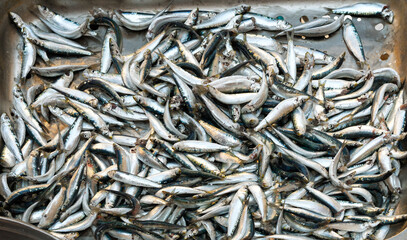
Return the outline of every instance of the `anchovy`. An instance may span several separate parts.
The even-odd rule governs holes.
[[[84,49],[86,49],[87,48],[79,44],[74,41],[63,37],[59,35],[53,33],[47,32],[43,30],[36,25],[34,24],[30,24],[30,28],[37,37],[50,41],[63,44],[72,46],[73,47]]]
[[[309,99],[309,97],[305,96],[298,96],[300,97],[290,98],[285,100],[278,104],[253,130],[258,131],[262,129],[268,125],[270,125],[276,121],[280,118],[285,114],[289,113],[295,109],[297,107]]]
[[[179,139],[175,136],[170,133],[165,127],[159,119],[158,119],[152,114],[147,111],[145,111],[145,113],[148,118],[152,128],[156,131],[159,136],[168,141],[178,141]]]
[[[105,121],[95,112],[91,109],[78,103],[72,102],[74,101],[67,100],[67,103],[71,106],[88,121],[98,130],[99,130],[103,135],[110,136],[110,131],[109,131]]]
[[[343,23],[343,37],[346,44],[348,48],[362,66],[366,64],[366,58],[364,52],[364,51],[361,40],[357,31],[354,25],[353,24],[352,20],[348,19],[346,19]]]
[[[250,12],[249,13],[245,13],[244,16],[246,18],[254,18],[255,20],[255,26],[261,30],[274,31],[286,30],[293,26],[292,25],[286,21],[281,19],[276,18],[272,18],[261,14]]]
[[[34,44],[30,42],[30,41],[26,32],[24,30],[23,32],[24,45],[23,52],[23,59],[21,73],[21,78],[24,79],[26,78],[29,73],[31,69],[34,65],[36,60],[36,48]]]
[[[276,35],[276,37],[286,34],[286,32],[304,30],[302,29],[307,29],[324,25],[332,23],[334,20],[330,18],[326,17],[321,17],[323,18],[318,18],[314,20],[310,21],[306,23],[301,23],[303,24],[293,27],[291,27],[283,31]]]
[[[344,20],[345,15],[341,15],[341,16],[337,18],[334,22],[324,25],[296,31],[294,31],[294,35],[298,36],[313,37],[323,37],[327,35],[331,34],[337,31],[341,26]]]
[[[388,23],[392,23],[394,18],[394,12],[389,9],[387,5],[380,3],[357,3],[355,4],[341,7],[333,9],[332,10],[333,13],[340,14],[347,14],[357,16],[380,16],[385,19]]]
[[[345,52],[343,52],[340,56],[326,66],[321,68],[317,70],[314,70],[312,74],[312,79],[320,79],[325,77],[330,73],[338,69],[342,64],[345,58]]]
[[[30,125],[38,131],[39,133],[44,134],[44,132],[39,122],[34,117],[32,113],[26,103],[22,92],[20,88],[16,86],[13,89],[13,105],[16,111],[23,119],[26,123]]]
[[[55,77],[64,75],[66,72],[73,71],[77,71],[82,70],[88,67],[89,67],[89,65],[81,64],[79,65],[63,65],[47,67],[32,67],[31,70],[35,73],[41,76],[48,77]]]
[[[45,7],[37,4],[38,15],[42,22],[55,32],[60,35],[68,38],[75,39],[79,38],[83,35],[96,36],[96,33],[87,29],[88,20],[84,21],[80,26],[79,24],[56,13]]]
[[[239,219],[240,221],[240,216],[242,212],[244,207],[244,203],[246,202],[247,194],[248,196],[248,191],[247,186],[243,186],[236,192],[230,204],[229,216],[228,220],[227,233],[228,236],[232,236],[232,235],[235,231],[238,225]]]
[[[1,133],[2,137],[5,141],[7,148],[14,156],[18,163],[19,162],[24,162],[24,159],[20,144],[15,133],[13,126],[11,125],[11,121],[8,116],[4,113],[1,116]]]
[[[46,40],[35,39],[33,38],[27,37],[28,40],[34,44],[44,49],[53,53],[59,54],[70,55],[74,55],[91,56],[93,53],[90,51],[79,48],[50,41]]]
[[[227,23],[232,18],[236,15],[239,15],[245,13],[249,11],[251,7],[247,5],[240,5],[239,7],[233,8],[219,13],[215,16],[208,20],[201,23],[192,27],[197,30],[201,29],[210,28],[211,28],[223,25]]]
[[[381,17],[390,20],[392,13],[386,5],[372,3],[352,5],[334,10],[339,15],[333,18],[316,16],[311,22],[302,16],[300,25],[294,26],[282,17],[269,17],[271,13],[259,13],[244,5],[213,11],[192,10],[168,11],[171,3],[154,13],[97,9],[78,23],[37,4],[33,9],[42,24],[25,23],[15,12],[9,14],[19,33],[21,46],[16,49],[22,59],[14,77],[12,103],[9,110],[10,118],[3,113],[0,126],[3,141],[0,159],[0,194],[4,199],[3,209],[9,217],[20,219],[48,231],[58,238],[76,238],[79,232],[89,231],[98,239],[163,239],[167,238],[226,239],[306,239],[385,238],[390,225],[407,221],[406,214],[395,215],[398,195],[402,194],[402,166],[400,162],[407,154],[400,145],[407,135],[404,131],[407,107],[404,103],[404,92],[400,75],[390,67],[362,70],[342,66],[345,59],[344,47],[364,66],[368,65],[362,45],[366,36],[357,31],[351,20],[343,15]],[[334,57],[328,48],[319,48],[304,38],[315,37],[324,46],[332,40],[323,40],[340,28],[343,32],[336,50],[343,53]],[[99,43],[85,37],[97,35],[92,29],[100,26],[107,27]],[[66,57],[95,54],[87,46],[100,45],[101,55],[77,59]],[[128,38],[142,30],[146,30],[146,42],[136,38],[129,46]],[[36,61],[37,54],[45,61]]]
[[[248,43],[257,47],[265,50],[274,51],[280,53],[283,51],[282,47],[279,42],[272,38],[266,37],[262,35],[250,34],[238,34],[236,37],[237,40],[244,41],[248,42]]]
[[[148,28],[148,27],[154,20],[162,15],[169,10],[171,3],[168,6],[153,16],[148,15],[143,13],[134,12],[130,12],[118,10],[115,11],[115,15],[123,25],[127,28],[131,30],[138,31],[143,30]],[[141,15],[144,17],[137,18]]]

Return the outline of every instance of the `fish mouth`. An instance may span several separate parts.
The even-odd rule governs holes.
[[[93,99],[89,101],[90,106],[93,106],[91,107],[96,108],[98,104],[98,100],[97,99]]]
[[[393,23],[394,17],[394,12],[387,8],[383,10],[382,15],[385,20],[389,23],[391,23],[389,24]]]

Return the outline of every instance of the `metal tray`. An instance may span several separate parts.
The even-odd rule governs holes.
[[[118,1],[108,0],[0,0],[0,7],[0,69],[0,112],[8,111],[11,103],[11,90],[14,78],[19,67],[19,51],[22,41],[16,28],[9,18],[8,12],[13,11],[20,15],[24,21],[39,21],[31,11],[35,4],[42,4],[57,12],[76,20],[81,21],[89,15],[89,11],[99,7],[108,10],[115,9],[145,11],[155,11],[163,9],[169,1],[151,0],[122,0]],[[392,0],[388,1],[378,1],[388,4],[395,14],[394,24],[388,24],[380,18],[360,18],[354,17],[354,23],[361,37],[369,63],[372,69],[383,67],[391,67],[398,71],[403,81],[407,70],[403,65],[407,60],[407,19],[404,15],[407,11],[407,1],[401,0]],[[294,25],[300,24],[300,19],[303,15],[310,19],[328,14],[326,7],[337,7],[354,3],[359,1],[317,0],[250,0],[246,1],[238,0],[226,0],[222,1],[208,0],[204,1],[196,0],[174,0],[172,10],[199,8],[203,10],[219,11],[243,3],[251,5],[253,11],[274,17],[281,16]],[[338,31],[327,38],[322,40],[296,38],[295,43],[316,48],[327,52],[335,56],[347,50],[342,38],[342,34]],[[138,33],[123,30],[123,44],[125,53],[129,53],[134,51],[145,43],[144,32]],[[400,175],[403,189],[400,202],[395,214],[407,213],[407,167],[403,166]],[[407,222],[392,226],[391,231],[388,236],[393,240],[398,239],[402,240],[407,239]],[[100,49],[102,37],[99,39],[80,39],[81,43],[86,44],[93,49]],[[344,66],[357,67],[354,60],[348,53]],[[98,29],[102,36],[104,29]],[[383,30],[378,30],[382,25]]]
[[[33,225],[25,223],[21,221],[4,217],[0,217],[0,225],[1,239],[14,240],[19,240],[23,239],[28,240],[55,240],[56,238],[52,235],[46,231],[39,229]]]

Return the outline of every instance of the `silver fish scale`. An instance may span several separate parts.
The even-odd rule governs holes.
[[[321,17],[298,27],[281,18],[273,18],[253,11],[249,5],[241,5],[217,12],[197,10],[169,11],[170,5],[156,13],[132,12],[116,9],[112,14],[102,9],[93,12],[93,21],[75,22],[43,6],[36,6],[39,18],[52,32],[48,32],[35,25],[25,23],[16,13],[10,13],[25,42],[20,78],[15,76],[13,116],[2,115],[1,132],[4,143],[0,158],[1,172],[0,197],[11,216],[33,224],[60,238],[78,237],[78,232],[89,231],[98,239],[105,237],[148,239],[217,239],[225,237],[229,239],[266,239],[363,238],[372,234],[383,240],[390,228],[384,226],[407,221],[407,214],[394,215],[402,188],[399,176],[401,166],[399,161],[407,155],[398,145],[407,135],[404,131],[406,110],[398,72],[388,67],[370,69],[362,44],[369,36],[359,35],[357,25],[343,15],[381,17],[391,23],[394,13],[384,4],[364,3],[329,10],[338,16],[333,20]],[[91,50],[74,40],[97,34],[88,27],[96,24],[108,28],[101,44],[102,52],[96,65],[86,57],[81,64],[71,59],[82,55],[96,55]],[[344,44],[333,53],[323,51],[303,41],[306,36],[324,41],[327,34],[334,35],[340,34],[342,28]],[[128,42],[120,43],[127,32],[138,32],[146,35],[149,42],[128,54]],[[21,80],[30,77],[29,70],[38,77],[57,77],[57,82],[66,82],[66,73],[74,77],[75,84],[52,84]],[[37,58],[35,47],[64,59],[63,64],[42,65]],[[354,68],[342,67],[343,61],[350,58],[360,65]],[[26,123],[28,135],[20,129]],[[32,89],[25,99],[25,89]]]

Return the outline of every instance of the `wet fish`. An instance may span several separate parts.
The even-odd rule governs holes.
[[[389,225],[407,221],[407,214],[395,215],[402,184],[399,175],[406,152],[398,146],[405,137],[406,104],[400,76],[393,68],[367,69],[374,59],[367,59],[362,44],[367,37],[359,34],[350,19],[345,19],[344,15],[380,17],[392,22],[392,13],[386,5],[375,3],[357,4],[331,10],[338,18],[321,17],[295,27],[283,18],[255,12],[248,4],[213,11],[191,10],[169,11],[171,3],[156,13],[97,9],[91,12],[93,21],[87,17],[78,23],[43,6],[35,6],[35,11],[42,23],[49,28],[49,33],[10,12],[10,17],[21,33],[23,64],[15,78],[11,108],[1,116],[1,134],[4,142],[0,157],[0,195],[4,202],[2,208],[8,216],[33,224],[60,238],[77,238],[79,232],[90,230],[96,239],[315,239],[363,239],[373,236],[384,240]],[[334,56],[308,41],[292,35],[315,38],[322,43],[326,34],[337,34],[341,27],[344,44],[335,46],[341,54]],[[99,43],[101,54],[76,60],[77,55],[94,55],[87,47],[95,25],[107,27],[106,34]],[[130,47],[123,38],[145,30],[147,41]],[[343,67],[346,47],[364,69]],[[37,53],[45,60],[47,65],[36,60]],[[29,79],[29,72],[36,74]]]

